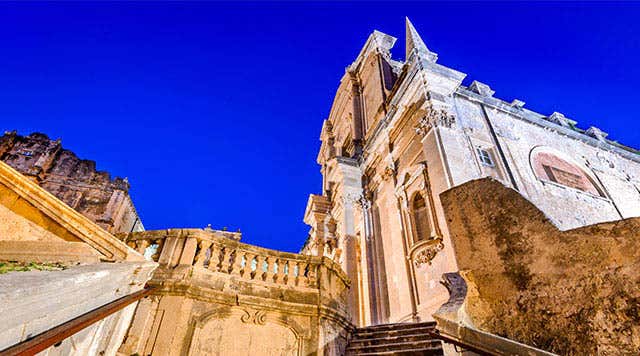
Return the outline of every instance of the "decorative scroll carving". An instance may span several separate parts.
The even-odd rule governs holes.
[[[433,259],[439,251],[443,250],[444,245],[441,239],[438,239],[436,243],[429,244],[425,246],[416,253],[413,259],[414,264],[416,268],[417,268],[425,264],[431,265]]]
[[[455,123],[455,116],[443,109],[438,110],[431,107],[427,109],[426,116],[422,118],[414,128],[417,133],[422,136],[426,135],[430,131],[432,127],[438,127],[436,126],[451,128]]]
[[[457,312],[462,306],[467,294],[467,285],[463,277],[457,272],[451,272],[449,273],[444,273],[442,283],[447,289],[449,293],[449,298],[447,302],[441,306],[437,313],[441,314],[453,312]]]
[[[244,314],[241,317],[241,321],[244,323],[253,323],[259,325],[264,325],[266,321],[266,312],[265,312],[261,310],[255,311],[254,312],[244,309],[243,310]]]

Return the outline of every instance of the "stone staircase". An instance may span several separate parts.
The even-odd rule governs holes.
[[[406,323],[388,324],[365,327],[356,329],[346,350],[346,355],[443,355],[442,345],[440,340],[433,338],[431,333],[435,328],[435,322],[425,322],[421,323]]]

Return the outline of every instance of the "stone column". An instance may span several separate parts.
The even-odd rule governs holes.
[[[349,278],[352,282],[349,292],[348,304],[350,313],[354,321],[360,320],[359,295],[359,287],[358,278],[359,278],[356,246],[355,241],[356,231],[356,227],[360,223],[355,221],[357,203],[361,198],[363,194],[362,183],[362,172],[356,160],[338,157],[337,160],[337,178],[339,182],[340,189],[337,193],[338,199],[341,199],[342,205],[341,219],[337,223],[338,228],[336,230],[338,242],[337,246],[343,251],[341,261],[338,261]]]

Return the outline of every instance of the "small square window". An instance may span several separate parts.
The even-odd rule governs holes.
[[[477,148],[476,150],[481,163],[486,166],[493,167],[495,166],[492,156],[492,155],[489,150],[488,150],[481,148]]]

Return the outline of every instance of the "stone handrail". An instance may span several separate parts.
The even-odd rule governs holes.
[[[156,246],[155,253],[150,257],[155,261],[159,262],[161,267],[191,266],[197,268],[239,277],[246,280],[268,282],[282,285],[300,287],[319,288],[318,278],[319,268],[325,269],[336,275],[345,285],[349,284],[347,277],[336,263],[325,257],[304,255],[273,250],[243,243],[237,241],[237,234],[224,231],[197,229],[170,229],[164,230],[135,232],[120,236],[128,245],[143,254],[149,247]]]

